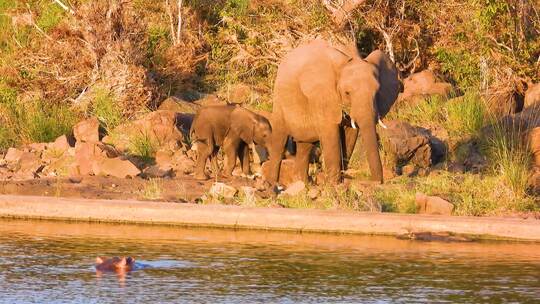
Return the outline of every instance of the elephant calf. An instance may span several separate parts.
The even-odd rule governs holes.
[[[190,133],[193,145],[197,144],[197,159],[195,167],[195,179],[209,179],[205,171],[206,160],[210,157],[214,157],[219,148],[222,147],[225,155],[225,165],[223,175],[230,176],[236,164],[237,157],[239,157],[243,172],[246,175],[250,173],[249,152],[249,145],[254,143],[266,147],[266,142],[270,138],[272,129],[269,121],[264,117],[239,106],[229,105],[222,106],[211,106],[200,109],[194,118]]]

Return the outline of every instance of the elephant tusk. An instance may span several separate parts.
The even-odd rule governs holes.
[[[387,129],[387,127],[382,121],[379,116],[378,121],[378,122],[381,126],[382,127],[385,129]]]
[[[353,129],[357,129],[357,126],[354,120],[354,119],[351,118],[351,125]]]

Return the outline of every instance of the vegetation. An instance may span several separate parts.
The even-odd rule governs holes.
[[[158,143],[154,141],[153,137],[145,133],[142,133],[130,138],[130,142],[128,146],[128,152],[132,155],[138,157],[146,163],[149,163],[153,161],[156,153],[158,149]]]

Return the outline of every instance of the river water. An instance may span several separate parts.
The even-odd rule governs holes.
[[[8,220],[0,220],[0,303],[337,303],[387,303],[446,302],[450,303],[499,302],[540,303],[540,244],[506,243],[441,243],[398,240],[390,237],[358,236],[337,236],[318,234],[300,234],[254,231],[239,231],[145,226]],[[133,271],[122,277],[114,273],[96,274],[93,264],[97,255],[129,255],[148,267]]]

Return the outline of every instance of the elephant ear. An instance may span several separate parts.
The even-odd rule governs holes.
[[[398,72],[394,64],[386,54],[379,50],[375,50],[364,60],[376,66],[379,73],[379,81],[380,87],[377,93],[377,103],[379,115],[382,118],[387,114],[397,98],[402,86],[400,81],[398,78]]]
[[[253,143],[254,132],[256,125],[257,121],[250,115],[248,115],[247,110],[239,108],[234,111],[242,111],[241,115],[233,115],[234,119],[232,119],[231,124],[231,130],[237,134],[243,141],[249,144]]]

